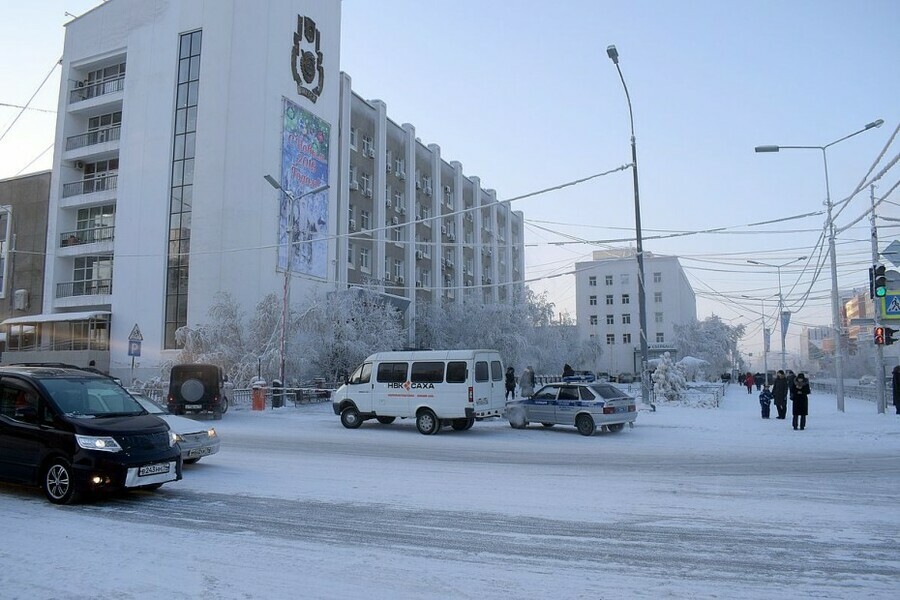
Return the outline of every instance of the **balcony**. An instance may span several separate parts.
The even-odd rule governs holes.
[[[117,187],[117,174],[96,177],[63,185],[62,196],[66,198],[94,193],[98,192],[115,190]]]
[[[78,87],[70,91],[69,96],[69,103],[73,104],[87,100],[123,91],[124,87],[124,75],[117,78]]]
[[[56,299],[86,296],[107,295],[111,294],[112,288],[112,279],[94,279],[92,280],[87,280],[57,283]]]
[[[120,140],[121,126],[117,125],[115,126],[97,130],[78,135],[67,137],[66,151],[70,151],[95,145]]]
[[[104,226],[61,233],[59,247],[72,247],[87,244],[112,241],[114,237],[115,226]]]

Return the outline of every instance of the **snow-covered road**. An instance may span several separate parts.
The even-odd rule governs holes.
[[[900,566],[900,416],[875,414],[871,404],[848,399],[846,414],[836,413],[834,397],[813,399],[809,429],[795,433],[785,421],[759,419],[755,398],[733,385],[720,410],[663,407],[656,413],[641,413],[635,429],[587,438],[568,428],[513,430],[503,421],[477,423],[471,431],[420,436],[411,421],[385,426],[372,422],[355,431],[344,430],[327,405],[255,413],[236,411],[214,425],[222,432],[222,452],[186,469],[185,479],[153,494],[135,494],[74,507],[51,507],[37,491],[0,485],[0,566],[0,594],[3,598],[186,597],[233,598],[779,598],[894,598]]]

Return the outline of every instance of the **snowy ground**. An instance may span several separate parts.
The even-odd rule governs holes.
[[[756,396],[733,384],[719,409],[661,406],[656,413],[642,412],[633,430],[585,438],[570,428],[512,430],[505,421],[477,423],[471,431],[422,436],[408,420],[385,426],[372,422],[355,431],[344,430],[328,404],[257,412],[233,410],[215,425],[222,435],[222,452],[185,469],[185,479],[153,493],[132,494],[72,507],[51,506],[37,490],[0,484],[0,597],[7,599],[64,598],[730,598],[895,598],[900,583],[900,415],[876,415],[873,403],[847,398],[845,414],[837,413],[834,396],[812,396],[808,430],[793,432],[788,421],[760,419]]]

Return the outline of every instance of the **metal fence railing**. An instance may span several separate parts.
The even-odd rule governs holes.
[[[271,408],[278,406],[297,406],[330,402],[332,390],[312,387],[280,388],[264,388],[266,407]],[[252,406],[252,388],[235,388],[226,390],[226,395],[229,401],[229,407],[241,410],[249,410]],[[168,386],[151,385],[132,389],[164,405],[168,394]]]

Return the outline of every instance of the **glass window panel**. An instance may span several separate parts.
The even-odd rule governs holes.
[[[179,323],[186,323],[187,317],[187,297],[184,295],[178,297],[178,305],[176,315],[176,317]],[[186,287],[186,281],[187,281],[185,276],[185,289]],[[186,294],[186,288],[185,291]]]
[[[192,208],[193,186],[185,186],[182,191],[182,196],[183,210],[189,212]]]
[[[191,58],[190,61],[190,80],[197,80],[199,77],[200,59],[199,55]]]
[[[181,213],[175,213],[170,216],[170,231],[175,232],[180,231],[181,227]],[[170,239],[179,239],[179,236],[172,238],[171,236]]]
[[[190,107],[187,112],[187,116],[186,131],[192,132],[196,131],[197,111],[197,107]]]
[[[183,212],[182,215],[181,226],[184,233],[184,237],[188,238],[190,236],[190,232],[192,220],[192,212]]]
[[[180,109],[176,111],[175,128],[175,134],[184,133],[186,129],[186,109]]]
[[[201,43],[202,31],[196,31],[191,34],[191,51],[190,49],[192,55],[199,55],[201,51]]]
[[[185,134],[180,134],[175,136],[173,152],[173,159],[177,160],[184,158],[185,154]]]
[[[173,162],[172,171],[172,186],[179,186],[183,184],[184,160],[177,160]]]
[[[177,91],[176,106],[178,109],[187,107],[188,103],[188,83],[178,85]]]
[[[184,184],[188,185],[193,183],[194,175],[194,159],[186,159],[184,162],[184,173],[183,180]]]
[[[191,52],[191,40],[190,35],[186,35],[181,37],[180,44],[180,58],[184,59],[189,57]]]
[[[184,138],[185,158],[191,158],[195,157],[195,151],[196,133],[187,133]]]
[[[189,75],[190,63],[190,59],[184,58],[179,61],[178,80],[179,83],[183,83],[188,81]]]
[[[199,81],[193,81],[188,84],[188,105],[194,106],[198,104],[199,86]]]

